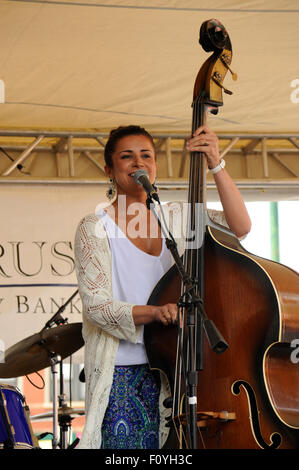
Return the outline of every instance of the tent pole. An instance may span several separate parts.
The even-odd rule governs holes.
[[[270,202],[270,227],[271,249],[271,259],[278,262],[280,261],[279,244],[279,227],[278,206],[278,202]]]

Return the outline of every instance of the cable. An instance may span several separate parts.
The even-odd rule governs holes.
[[[43,385],[41,387],[33,383],[31,379],[30,379],[27,374],[26,376],[27,380],[36,388],[42,390],[45,388],[45,383],[44,379],[40,373],[39,372],[35,372],[35,374],[37,374],[40,378],[42,381]]]
[[[21,170],[25,167],[21,164],[19,164],[18,163],[17,168],[21,173],[25,174],[30,175],[30,173],[25,171],[23,171]],[[0,146],[0,151],[2,151],[2,153],[6,156],[13,162],[14,162],[14,159],[1,147]]]

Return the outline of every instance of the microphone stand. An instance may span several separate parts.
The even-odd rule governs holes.
[[[45,330],[52,327],[54,324],[59,325],[66,323],[68,321],[67,317],[65,320],[61,315],[61,314],[65,309],[66,307],[77,294],[78,292],[78,288],[65,303],[61,306],[59,308],[55,314],[47,321],[45,325],[41,331],[41,333]]]
[[[188,316],[186,320],[188,340],[188,358],[186,372],[188,390],[187,391],[189,410],[190,443],[191,449],[197,449],[197,381],[196,358],[197,326],[196,318],[199,318],[204,330],[211,348],[218,353],[222,353],[229,347],[214,324],[208,317],[205,311],[202,300],[196,292],[196,286],[190,276],[186,271],[177,249],[177,245],[173,236],[167,227],[162,207],[157,193],[154,193],[154,199],[152,194],[148,194],[146,202],[147,208],[152,211],[165,238],[167,247],[170,251],[180,274],[184,288],[181,296],[178,302],[178,311],[184,307]],[[153,198],[159,205],[166,230],[164,229],[156,209]],[[186,412],[186,427],[187,425],[187,414]]]

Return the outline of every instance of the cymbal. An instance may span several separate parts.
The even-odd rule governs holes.
[[[69,324],[65,324],[46,329],[29,337],[10,347],[5,353],[5,359],[3,364],[0,364],[0,378],[12,378],[27,375],[51,366],[50,356],[54,354],[59,355],[62,360],[69,356],[82,347],[84,343],[81,331],[82,329],[82,323],[73,323]]]
[[[69,416],[74,418],[76,417],[85,415],[85,410],[83,409],[74,409],[70,407],[63,407],[58,409],[58,417],[65,416]],[[53,419],[53,412],[49,411],[51,412],[47,412],[36,415],[30,416],[30,421],[46,421],[50,419]]]

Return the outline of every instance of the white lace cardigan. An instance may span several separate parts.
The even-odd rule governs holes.
[[[136,344],[140,334],[140,326],[136,327],[133,321],[132,314],[133,305],[112,298],[111,254],[107,234],[101,221],[94,213],[83,218],[77,228],[75,239],[75,260],[79,291],[83,305],[82,333],[85,344],[84,351],[84,368],[86,384],[85,395],[85,424],[81,439],[77,448],[86,449],[101,449],[101,426],[108,403],[112,382],[115,359],[120,339],[128,340]],[[163,406],[164,399],[170,395],[169,385],[165,376],[161,372],[161,389],[159,402],[160,414],[160,447],[162,447],[167,438],[169,430],[166,426],[166,418],[170,411]],[[180,233],[182,227],[176,226],[181,223],[180,211],[182,207],[178,203],[175,210],[172,202],[172,209],[169,213],[169,228],[173,235]],[[222,212],[209,210],[210,216],[214,221],[227,226]],[[184,237],[175,237],[180,255],[184,253]],[[165,204],[164,209],[165,214],[170,205]]]

